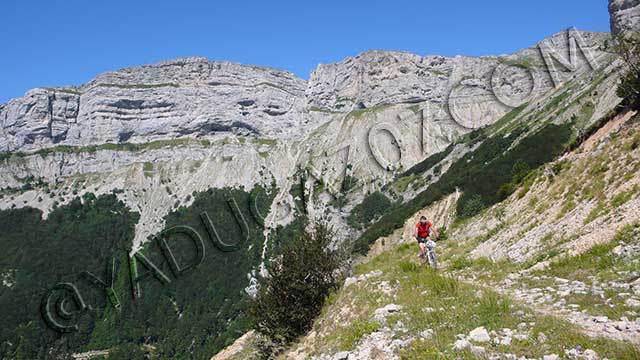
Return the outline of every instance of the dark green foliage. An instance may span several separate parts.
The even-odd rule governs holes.
[[[379,237],[388,235],[396,229],[402,226],[407,217],[459,188],[465,193],[458,201],[457,208],[459,216],[469,215],[480,209],[477,205],[481,203],[483,208],[499,202],[504,195],[499,191],[503,185],[512,181],[514,165],[519,164],[516,168],[519,172],[524,168],[523,163],[532,169],[552,160],[563,152],[572,134],[571,124],[560,125],[549,124],[540,130],[524,138],[516,145],[509,149],[516,139],[526,131],[526,129],[515,130],[508,136],[495,136],[487,139],[475,150],[467,154],[453,164],[440,179],[407,203],[395,207],[370,227],[355,241],[354,250],[365,254],[371,244]]]
[[[202,236],[205,246],[205,259],[199,266],[186,273],[177,276],[173,274],[156,240],[148,243],[143,253],[170,278],[171,283],[165,286],[152,277],[142,281],[142,298],[132,302],[127,270],[124,266],[120,274],[125,280],[119,294],[124,299],[120,313],[112,313],[105,316],[99,329],[93,333],[92,344],[98,348],[109,348],[118,347],[122,344],[141,344],[150,341],[156,348],[154,354],[164,358],[185,358],[206,359],[231,343],[252,325],[245,313],[248,295],[243,291],[249,284],[248,274],[260,264],[263,239],[262,229],[256,215],[267,216],[274,192],[255,188],[251,194],[242,190],[224,188],[195,193],[192,205],[188,207],[180,207],[166,216],[166,228],[178,225],[189,225]],[[196,255],[195,246],[185,237],[177,235],[169,238],[174,254],[180,264],[188,264]],[[231,244],[241,243],[238,251],[224,252],[214,246],[200,217],[204,211],[208,214],[223,242]],[[234,199],[248,226],[248,239],[245,240],[244,234],[229,205],[228,199]]]
[[[15,284],[11,289],[0,285],[0,319],[4,325],[0,328],[0,358],[16,358],[31,359],[60,356],[80,349],[89,341],[94,325],[94,318],[105,310],[106,302],[104,291],[90,284],[79,275],[83,271],[89,271],[103,278],[108,259],[122,254],[133,238],[135,224],[138,220],[138,214],[131,212],[113,195],[104,195],[97,197],[88,192],[82,199],[76,198],[68,204],[57,208],[50,213],[47,219],[43,221],[41,210],[26,208],[0,211],[0,247],[2,251],[0,258],[0,269],[15,269]],[[47,290],[60,282],[73,282],[86,300],[95,309],[80,318],[78,332],[62,336],[45,326],[40,314],[40,302]]]
[[[498,197],[501,201],[506,198],[514,192],[518,187],[531,173],[531,169],[529,165],[524,161],[519,158],[513,166],[511,171],[512,175],[512,181],[501,185],[498,191]],[[463,215],[460,217],[467,217],[472,215]]]
[[[480,146],[476,152],[480,151],[485,153],[480,155],[480,161],[474,156],[470,162],[465,163],[466,156],[452,166],[445,176],[453,185],[462,189],[465,193],[458,202],[458,214],[464,217],[463,209],[465,202],[469,201],[475,195],[479,195],[484,205],[489,206],[502,200],[499,190],[503,184],[512,182],[516,179],[520,180],[528,174],[527,167],[532,169],[552,160],[563,152],[571,136],[572,132],[570,125],[559,125],[549,124],[539,131],[522,139],[516,146],[503,153],[510,146],[505,142],[512,142],[519,133],[512,133],[508,138],[504,138],[491,145],[493,138],[488,140]],[[495,154],[490,158],[484,157],[488,153]],[[489,143],[488,150],[482,148]]]
[[[258,294],[251,304],[250,313],[255,325],[256,330],[275,343],[289,343],[310,329],[313,321],[320,313],[323,304],[327,296],[338,288],[339,281],[336,270],[343,264],[345,252],[341,250],[332,250],[335,233],[325,223],[316,223],[314,231],[305,231],[295,238],[293,242],[283,247],[281,255],[268,266],[269,277],[261,278]]]
[[[629,72],[621,77],[620,82],[616,91],[617,96],[623,99],[624,103],[630,105],[635,108],[637,108],[640,101],[640,73],[635,73]]]
[[[487,127],[482,127],[474,130],[464,136],[460,141],[461,143],[465,143],[471,146],[472,146],[486,139],[487,139],[486,128]]]
[[[304,232],[308,225],[308,220],[306,215],[302,214],[295,217],[293,221],[285,226],[279,225],[270,235],[270,244],[271,253],[275,254],[279,254],[284,246],[290,245],[300,233]]]
[[[180,139],[171,139],[167,140],[157,140],[145,143],[109,143],[81,146],[61,145],[57,145],[53,147],[40,149],[34,152],[4,152],[0,153],[0,161],[6,160],[12,157],[20,158],[35,154],[44,157],[54,153],[93,153],[104,150],[134,152],[149,149],[155,149],[183,145],[194,144],[198,144],[202,146],[209,146],[210,142],[206,140]]]
[[[512,182],[515,183],[519,183],[528,175],[531,170],[530,165],[521,159],[518,159],[515,163],[512,168]]]
[[[415,165],[402,174],[400,177],[404,177],[409,176],[415,174],[421,174],[427,171],[436,165],[449,155],[454,147],[453,143],[444,150],[438,153],[432,155],[426,158],[426,159]]]
[[[442,228],[438,228],[440,237],[439,236],[439,241],[445,241],[449,239],[449,235],[447,230],[448,229],[444,227]]]
[[[359,182],[357,178],[349,174],[346,174],[344,178],[342,184],[341,183],[342,192],[346,193],[350,191],[358,186]]]
[[[354,228],[360,229],[364,226],[368,226],[370,222],[386,212],[392,205],[392,203],[385,195],[378,191],[377,191],[364,198],[362,202],[354,207],[347,219],[348,224]]]
[[[277,360],[279,354],[286,349],[286,343],[283,339],[279,339],[273,340],[263,335],[258,335],[252,342],[252,347],[255,348],[255,355],[258,359],[263,360]]]
[[[627,32],[617,36],[616,41],[615,50],[625,63],[627,67],[627,72],[622,74],[621,79],[616,92],[619,97],[623,99],[623,104],[636,109],[640,108],[640,33],[636,32]]]
[[[148,359],[147,354],[140,345],[130,344],[124,344],[120,346],[113,350],[109,351],[108,360],[144,360]]]
[[[141,281],[142,297],[133,302],[126,248],[130,248],[138,215],[127,210],[113,194],[96,197],[90,194],[55,209],[46,221],[41,220],[41,212],[30,208],[0,211],[0,245],[6,250],[0,258],[0,269],[17,269],[16,286],[10,290],[0,286],[0,306],[11,311],[2,311],[0,317],[6,325],[0,332],[3,345],[0,355],[26,359],[45,358],[43,354],[52,348],[51,357],[61,356],[66,353],[97,349],[110,349],[114,358],[142,358],[145,351],[151,351],[154,358],[178,358],[207,359],[234,340],[252,325],[245,313],[248,297],[244,291],[249,282],[247,276],[260,262],[263,241],[262,228],[256,219],[267,215],[274,192],[256,188],[250,193],[236,189],[215,189],[193,194],[195,202],[189,207],[179,207],[165,217],[167,228],[177,225],[189,225],[202,236],[205,246],[205,259],[199,266],[183,274],[174,275],[156,241],[146,243],[143,253],[172,281],[165,286],[151,276]],[[38,314],[40,301],[46,289],[62,281],[70,281],[77,285],[88,303],[95,309],[81,318],[80,332],[62,335],[47,329]],[[117,274],[114,288],[121,305],[119,311],[108,305],[106,293],[80,277],[80,271],[87,270],[104,278],[107,262],[112,256],[116,258]],[[173,235],[168,239],[178,263],[187,264],[197,255],[193,243],[182,235]],[[213,245],[200,219],[200,213],[207,212],[223,241],[229,243],[242,242],[238,251],[223,252]],[[248,226],[248,240],[245,239],[227,201],[234,198]],[[155,350],[145,349],[144,344],[152,344]],[[10,340],[13,345],[8,347],[5,340]],[[141,272],[147,269],[137,265]]]
[[[475,194],[469,195],[466,193],[461,196],[458,203],[460,208],[458,212],[459,217],[464,218],[471,217],[481,212],[485,207],[483,199],[479,194]]]
[[[498,191],[498,196],[500,199],[504,199],[511,195],[515,190],[517,186],[512,182],[508,182],[510,183],[505,183],[501,185]]]

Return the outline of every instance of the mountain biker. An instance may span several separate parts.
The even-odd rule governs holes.
[[[419,221],[416,225],[414,229],[414,236],[417,240],[420,248],[420,252],[419,257],[423,258],[425,255],[425,244],[430,238],[430,233],[431,231],[435,234],[437,239],[440,236],[438,231],[435,227],[425,216],[421,216]]]

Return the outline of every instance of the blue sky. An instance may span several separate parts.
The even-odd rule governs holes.
[[[214,60],[227,60],[286,69],[305,79],[317,64],[334,62],[370,49],[403,50],[422,55],[489,55],[509,53],[533,44],[554,33],[573,26],[581,30],[610,31],[606,0],[540,0],[532,1],[500,0],[410,1],[406,0],[366,1],[303,0],[291,1],[160,1],[111,1],[55,1],[5,0],[0,7],[0,103],[23,95],[29,88],[83,83],[104,71],[156,62],[170,58],[199,55]]]

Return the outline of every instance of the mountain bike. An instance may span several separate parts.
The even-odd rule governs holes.
[[[436,243],[432,240],[430,239],[425,242],[425,254],[422,258],[423,263],[428,263],[435,270],[437,270],[437,259],[435,251]]]

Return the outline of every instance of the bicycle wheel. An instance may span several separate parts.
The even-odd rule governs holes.
[[[428,256],[429,260],[429,264],[433,267],[434,270],[437,270],[437,262],[436,255],[434,251],[429,251]]]

